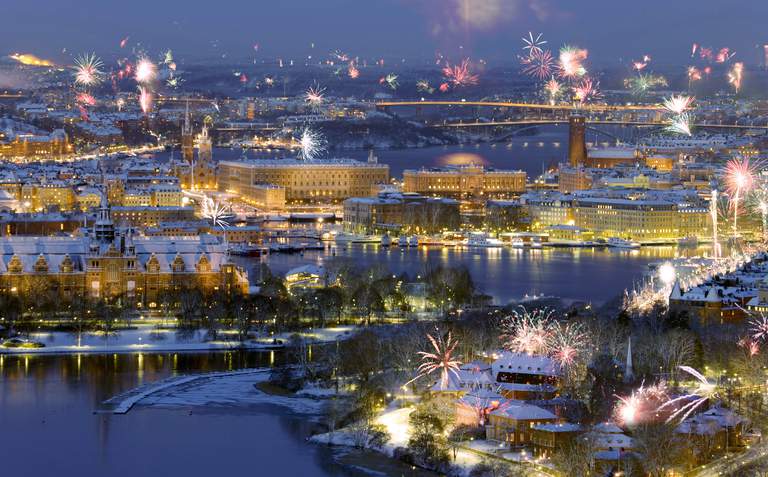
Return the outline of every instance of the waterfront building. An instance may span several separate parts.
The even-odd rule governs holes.
[[[65,302],[80,296],[95,298],[119,299],[138,308],[156,309],[163,295],[187,288],[195,288],[207,293],[248,293],[248,280],[245,271],[229,262],[223,241],[211,236],[165,238],[157,237],[137,237],[128,229],[116,229],[111,220],[109,208],[103,203],[97,219],[88,234],[70,237],[0,237],[0,290],[27,298],[44,296]]]
[[[606,194],[580,195],[574,197],[573,202],[574,225],[594,232],[595,236],[603,238],[622,237],[645,243],[659,243],[672,242],[686,236],[707,237],[710,226],[707,205],[699,204],[694,198],[671,195],[626,192],[619,195]]]
[[[486,202],[485,211],[485,226],[487,229],[499,232],[510,231],[530,230],[531,222],[527,208],[523,206],[520,200],[490,200]]]
[[[113,219],[117,224],[122,226],[143,227],[155,226],[163,222],[173,222],[195,220],[194,207],[166,207],[144,206],[116,206],[111,209]]]
[[[543,230],[551,226],[564,224],[571,225],[575,223],[574,217],[573,200],[573,196],[554,192],[548,192],[546,193],[528,193],[521,196],[520,201],[524,207],[530,221],[532,231],[538,231]]]
[[[405,193],[381,194],[377,197],[357,197],[344,200],[344,226],[346,231],[357,233],[383,233],[387,232],[404,233],[435,233],[447,230],[456,230],[461,226],[461,219],[459,202],[453,199],[427,197],[422,195]]]
[[[468,165],[414,170],[405,170],[403,175],[404,179],[403,191],[412,193],[461,199],[466,198],[507,198],[525,192],[527,176],[524,171],[516,170],[499,170],[487,168],[479,165]]]
[[[363,162],[347,159],[304,161],[293,159],[275,159],[271,160],[221,161],[218,165],[217,177],[219,190],[235,194],[247,202],[251,201],[255,202],[262,192],[265,183],[284,188],[286,201],[290,203],[317,203],[341,201],[350,197],[362,197],[369,196],[375,185],[389,182],[389,167],[383,164]]]
[[[250,189],[250,194],[246,195],[242,195],[238,198],[246,203],[254,206],[260,209],[267,210],[275,210],[277,211],[285,209],[286,201],[286,190],[284,187],[272,184],[254,184]]]

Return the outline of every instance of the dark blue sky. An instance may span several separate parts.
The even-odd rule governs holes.
[[[187,59],[226,55],[231,58],[253,57],[253,44],[260,44],[259,57],[301,57],[312,53],[310,43],[315,42],[314,54],[324,56],[327,51],[335,49],[366,57],[431,57],[438,50],[452,56],[465,55],[475,58],[514,59],[521,45],[520,37],[528,31],[542,32],[555,48],[566,42],[589,48],[592,62],[608,63],[649,53],[659,62],[686,62],[692,41],[715,47],[729,46],[737,51],[740,60],[755,64],[759,57],[758,46],[767,41],[768,2],[760,0],[350,0],[45,0],[4,0],[0,25],[0,53],[17,51],[32,52],[62,61],[74,54],[93,50],[102,55],[117,52],[120,39],[130,35],[129,47],[138,43],[152,53],[169,48]]]

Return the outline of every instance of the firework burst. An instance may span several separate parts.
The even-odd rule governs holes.
[[[679,115],[691,108],[694,98],[690,96],[676,95],[672,96],[664,99],[663,105],[665,109],[669,112],[673,114]]]
[[[614,410],[614,419],[623,426],[634,426],[643,422],[646,422],[655,418],[659,405],[668,400],[666,383],[662,381],[651,386],[646,387],[644,383],[636,390],[632,392],[630,396],[624,397],[616,396],[618,401]]]
[[[530,56],[537,52],[542,52],[544,44],[547,44],[547,41],[542,39],[543,35],[542,33],[537,34],[534,38],[533,32],[528,32],[528,36],[521,39],[524,43],[523,50],[527,52]]]
[[[683,395],[676,398],[667,400],[656,410],[660,410],[683,403],[685,403],[673,412],[666,421],[668,423],[681,416],[681,421],[683,421],[695,410],[708,401],[717,397],[717,389],[715,385],[711,383],[698,371],[688,366],[679,366],[679,368],[695,378],[697,386],[692,393]]]
[[[220,202],[206,196],[202,203],[201,212],[202,216],[210,221],[215,226],[223,229],[229,225],[228,221],[225,218],[228,214],[226,209]]]
[[[430,84],[428,80],[423,79],[418,81],[417,80],[416,87],[418,92],[426,93],[431,94],[434,92],[434,89]]]
[[[553,359],[559,364],[561,369],[567,369],[574,365],[579,356],[584,352],[587,346],[587,336],[582,326],[577,323],[569,323],[565,324],[555,321],[551,325],[547,334],[549,341],[547,347],[550,352]]]
[[[82,55],[75,59],[74,73],[75,81],[78,84],[87,87],[91,87],[100,83],[103,77],[103,73],[101,70],[103,63],[94,53]]]
[[[459,87],[475,85],[479,82],[479,76],[471,73],[470,66],[470,60],[467,58],[457,65],[451,66],[448,62],[442,70],[442,71],[447,83],[448,83],[457,88]]]
[[[573,94],[575,99],[581,104],[598,99],[601,95],[599,88],[599,82],[595,82],[590,78],[584,78],[573,87]]]
[[[748,337],[742,337],[737,343],[739,347],[743,348],[750,358],[758,355],[760,350],[760,346],[759,342],[755,340]]]
[[[587,71],[583,64],[588,56],[588,50],[566,45],[559,51],[558,66],[559,73],[562,78],[573,79],[579,78],[586,75]]]
[[[459,341],[453,339],[450,331],[445,339],[439,333],[436,338],[430,334],[426,335],[432,347],[430,350],[417,352],[422,358],[422,363],[417,369],[417,376],[406,384],[406,385],[422,377],[428,376],[436,372],[440,372],[440,389],[444,390],[448,388],[449,373],[458,377],[461,362],[452,355]]]
[[[529,355],[548,354],[551,341],[551,323],[554,312],[550,310],[536,310],[530,312],[523,308],[519,311],[514,311],[503,323],[504,332],[502,336],[505,347],[511,351]]]
[[[758,315],[760,316],[755,316],[750,319],[749,323],[752,334],[752,338],[755,340],[764,341],[768,338],[768,318],[763,314]]]
[[[542,80],[550,76],[554,65],[554,61],[551,52],[548,50],[536,50],[521,60],[522,64],[524,65],[523,72],[535,78]]]
[[[310,161],[316,159],[326,151],[326,142],[323,135],[307,126],[305,127],[301,129],[299,139],[299,159]]]
[[[379,83],[388,86],[391,90],[395,90],[399,87],[398,75],[394,74],[395,73],[391,73],[379,79]]]
[[[553,77],[548,81],[544,84],[544,90],[549,99],[550,104],[554,104],[557,100],[562,94],[564,89],[563,85],[559,82]]]
[[[625,79],[624,84],[631,91],[634,96],[641,97],[645,96],[650,90],[659,87],[664,87],[668,85],[666,78],[662,76],[649,73],[644,74],[642,73],[635,76]]]
[[[323,103],[325,98],[324,99],[325,88],[320,87],[317,83],[308,88],[304,95],[305,102],[314,108],[320,107]]]
[[[690,89],[693,83],[702,80],[702,72],[697,67],[693,66],[689,66],[687,69],[688,84]]]
[[[137,83],[146,84],[153,82],[157,76],[157,66],[150,60],[146,57],[140,57],[136,65],[134,77]]]

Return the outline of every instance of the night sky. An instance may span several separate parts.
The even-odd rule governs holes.
[[[437,50],[447,55],[512,61],[520,51],[521,37],[529,31],[542,32],[554,48],[568,42],[589,49],[591,62],[608,63],[649,54],[658,62],[678,63],[687,61],[692,42],[717,48],[728,46],[737,51],[739,60],[755,64],[761,57],[762,44],[767,41],[768,2],[755,0],[360,0],[221,0],[211,1],[151,0],[4,0],[0,32],[0,53],[29,52],[61,61],[87,50],[106,56],[119,53],[119,39],[130,36],[129,48],[139,46],[153,52],[170,48],[189,60],[213,58],[303,57],[312,54],[325,58],[329,50],[338,49],[357,56],[398,58],[432,58]],[[254,53],[253,44],[259,44],[259,53]]]

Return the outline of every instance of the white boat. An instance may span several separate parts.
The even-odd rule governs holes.
[[[491,248],[502,247],[502,242],[495,238],[491,238],[486,234],[482,232],[473,232],[469,234],[466,244],[469,247],[474,247]]]
[[[390,236],[387,234],[386,234],[381,237],[381,246],[384,247],[388,247],[392,244],[392,240]]]
[[[338,243],[381,243],[381,238],[377,236],[371,235],[365,235],[346,233],[340,233],[336,235],[335,240]]]
[[[419,243],[418,236],[410,236],[408,240],[408,246],[413,247],[417,247]]]
[[[530,243],[531,248],[538,249],[542,248],[543,246],[541,240],[537,239],[533,239]]]
[[[524,241],[520,238],[514,238],[511,242],[511,246],[514,248],[518,248],[520,249],[524,248],[525,245]]]
[[[398,246],[401,247],[407,247],[408,245],[408,237],[404,235],[400,235],[398,239]]]
[[[641,247],[640,243],[615,237],[608,238],[607,245],[610,247],[628,249],[636,249]]]

